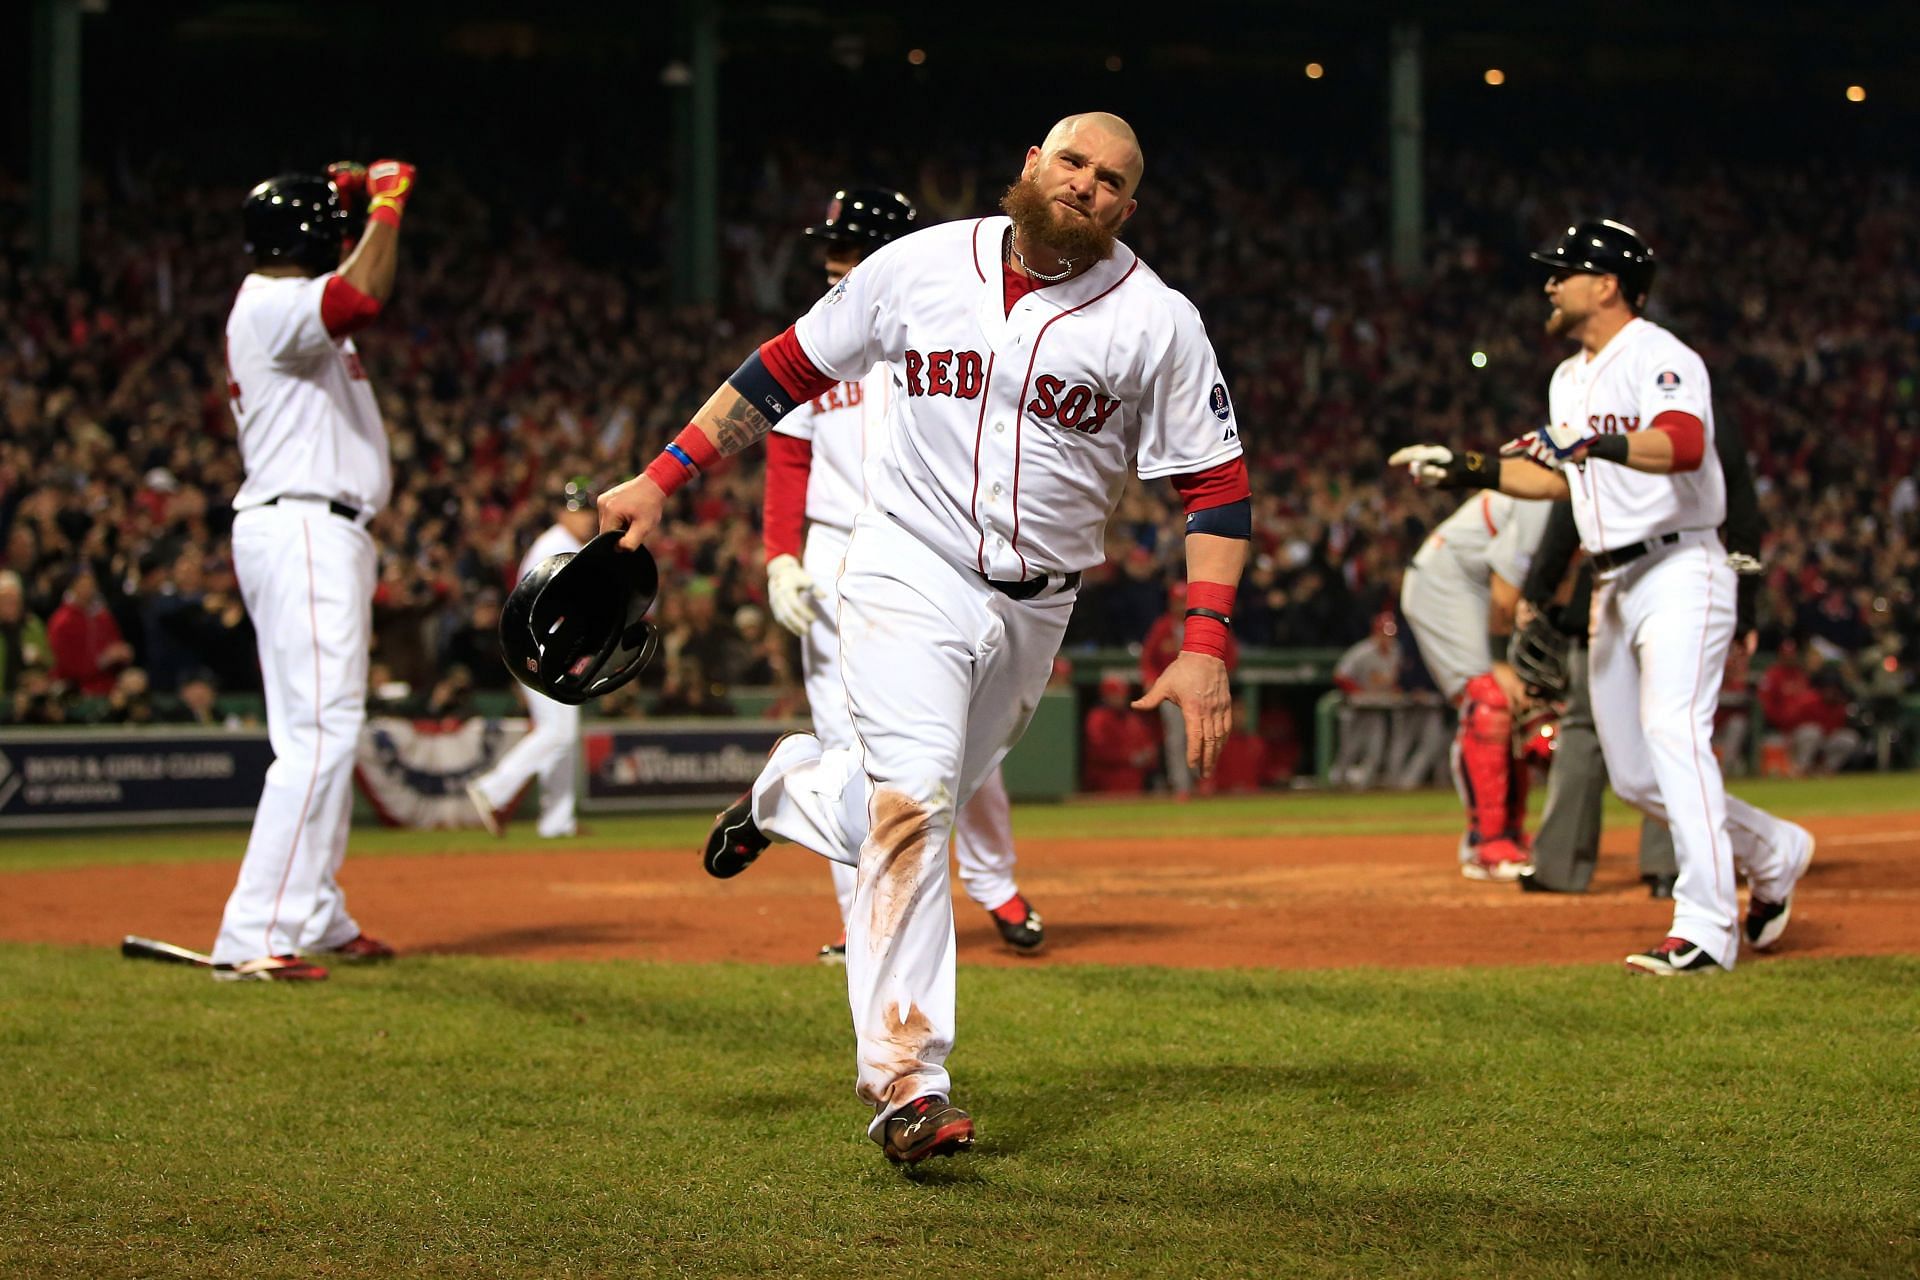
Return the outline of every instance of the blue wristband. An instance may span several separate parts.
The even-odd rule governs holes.
[[[1251,538],[1251,514],[1250,501],[1244,498],[1237,501],[1188,513],[1186,517],[1186,534],[1197,533],[1244,540]]]
[[[668,443],[665,447],[664,452],[670,455],[687,469],[690,475],[698,473],[698,469],[689,454],[676,443]]]

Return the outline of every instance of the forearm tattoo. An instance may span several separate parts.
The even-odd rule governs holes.
[[[713,439],[720,456],[732,456],[760,440],[769,433],[772,424],[767,417],[742,397],[735,399],[716,422],[711,423]]]

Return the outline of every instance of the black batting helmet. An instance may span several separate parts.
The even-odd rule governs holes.
[[[338,268],[341,244],[349,226],[350,214],[332,184],[324,177],[289,172],[255,185],[242,206],[247,251],[260,263],[290,263],[300,265],[316,275]]]
[[[851,187],[836,192],[821,223],[805,228],[806,235],[820,238],[831,244],[845,244],[871,251],[912,230],[917,220],[917,209],[903,193],[883,188]]]
[[[652,555],[643,548],[630,552],[619,547],[620,532],[600,533],[578,553],[563,553],[548,557],[519,580],[503,605],[499,627],[503,658],[512,674],[529,689],[560,702],[574,706],[617,689],[637,678],[658,649],[659,632],[645,617],[658,591],[658,570]]]
[[[1622,294],[1636,312],[1643,310],[1653,281],[1656,263],[1652,250],[1633,228],[1609,219],[1584,221],[1569,227],[1550,245],[1531,254],[1532,260],[1566,271],[1594,274],[1614,274],[1619,280]]]

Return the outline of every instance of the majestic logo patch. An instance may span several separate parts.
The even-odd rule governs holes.
[[[1656,376],[1656,385],[1664,391],[1670,392],[1675,390],[1681,385],[1681,377],[1671,370],[1662,372]]]
[[[1232,413],[1226,389],[1223,383],[1215,383],[1211,390],[1209,398],[1210,406],[1215,416],[1222,422],[1226,422]]]

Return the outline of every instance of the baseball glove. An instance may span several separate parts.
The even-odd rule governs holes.
[[[1508,661],[1532,698],[1544,701],[1557,701],[1565,698],[1570,678],[1568,658],[1571,638],[1542,615],[1535,615],[1527,624],[1514,632],[1509,643]]]

